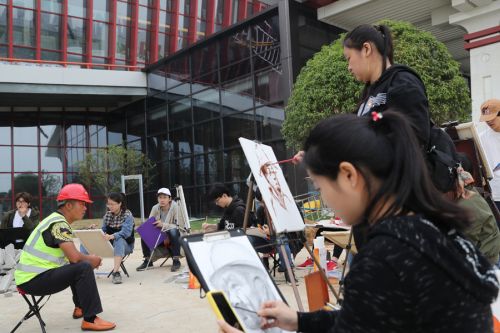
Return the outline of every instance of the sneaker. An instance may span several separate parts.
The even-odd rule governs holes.
[[[122,282],[122,278],[120,272],[114,272],[112,275],[112,283],[115,284],[121,284]]]
[[[105,331],[114,329],[116,326],[116,324],[111,322],[106,321],[96,316],[96,317],[93,323],[83,320],[81,325],[81,329],[85,331]]]
[[[285,273],[285,280],[287,284],[288,285],[292,285],[291,280],[289,277],[287,270]],[[297,279],[295,275],[292,270],[292,273],[295,281],[295,285],[298,286],[299,284]]]
[[[173,259],[173,263],[171,268],[171,272],[175,272],[175,271],[179,270],[180,266],[181,268],[181,264],[179,260],[180,259]]]
[[[78,319],[83,317],[83,312],[82,308],[78,307],[75,307],[73,313],[72,317],[74,318],[72,319]]]
[[[148,260],[144,260],[142,264],[135,269],[138,271],[144,271],[147,267],[151,267],[153,266],[153,262],[149,262],[149,266],[148,264]]]
[[[302,264],[296,266],[297,269],[306,269],[312,267],[313,267],[314,263],[315,262],[311,259],[313,258],[308,257]]]
[[[328,260],[326,267],[327,265],[327,271],[330,271],[336,268],[337,265],[336,264],[334,261],[330,260],[329,262]]]

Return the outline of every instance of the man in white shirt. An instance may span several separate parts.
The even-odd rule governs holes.
[[[481,105],[481,111],[480,122],[485,122],[488,126],[485,130],[479,133],[480,138],[487,160],[489,166],[493,173],[493,178],[489,182],[491,189],[493,199],[500,211],[500,99],[489,99]]]

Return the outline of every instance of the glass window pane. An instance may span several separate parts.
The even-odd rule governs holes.
[[[0,157],[1,155],[0,162],[0,172],[10,172],[11,170],[11,147],[6,147],[0,146]]]
[[[192,153],[192,141],[191,126],[180,130],[172,131],[170,135],[171,140],[174,146],[174,155],[180,157],[186,156]]]
[[[14,146],[14,170],[17,172],[38,172],[38,147],[18,147]]]
[[[147,52],[148,38],[148,34],[146,30],[143,30],[139,29],[138,32],[137,39],[138,37],[137,46],[137,61],[139,62],[143,62],[143,63],[147,61],[147,55],[146,50]]]
[[[70,52],[82,54],[85,53],[85,21],[82,19],[68,17],[68,42],[67,51]]]
[[[223,85],[221,91],[221,102],[223,109],[224,114],[226,114],[250,109],[254,107],[253,95],[252,86],[252,79],[249,77],[237,80]]]
[[[33,201],[37,207],[38,205],[37,201],[38,201],[37,197],[39,197],[39,191],[38,187],[39,179],[37,174],[29,173],[25,173],[21,174],[14,174],[14,187],[13,192],[16,193],[24,191],[30,193],[33,197]]]
[[[68,15],[72,16],[81,17],[86,17],[86,0],[68,0]]]
[[[99,22],[94,22],[93,27],[92,55],[95,56],[104,57],[108,57],[108,24]]]
[[[42,188],[42,197],[53,197],[57,196],[62,186],[63,182],[63,174],[45,173],[41,175],[42,179],[41,178]],[[55,199],[52,199],[54,202],[55,203]]]
[[[245,180],[248,176],[250,172],[250,168],[241,148],[229,151],[224,154],[224,162],[226,177],[226,181],[235,182]]]
[[[254,116],[253,111],[248,111],[250,112],[246,112],[233,115],[232,116],[223,118],[223,124],[224,146],[227,147],[232,147],[239,145],[238,137],[243,137],[251,140],[255,139],[254,128]]]
[[[35,50],[34,48],[18,47],[14,47],[14,58],[23,59],[35,59]]]
[[[84,148],[67,148],[67,171],[70,172],[78,172],[79,168],[78,167],[78,162],[82,161],[85,159],[86,151]]]
[[[232,64],[220,69],[220,81],[223,82],[231,81],[235,79],[240,77],[245,76],[251,73],[251,69],[250,58],[248,58],[244,60],[237,63]]]
[[[106,128],[105,126],[95,125],[89,125],[90,146],[93,147],[105,147],[107,146],[106,133]]]
[[[271,102],[284,100],[281,95],[282,74],[272,68],[267,69],[267,70],[257,73],[255,77],[255,95],[256,103],[258,100],[258,104],[263,104]]]
[[[193,185],[192,164],[192,158],[185,158],[177,160],[178,166],[178,179],[176,179],[176,183],[181,184],[183,184],[183,186],[188,186]]]
[[[258,139],[261,141],[280,139],[282,138],[281,132],[281,128],[284,120],[285,114],[283,108],[268,106],[267,106],[256,109],[256,122],[258,134]]]
[[[193,115],[195,123],[202,121],[219,117],[220,113],[219,94],[219,89],[209,89],[197,94],[192,96],[193,104]]]
[[[126,59],[128,58],[129,50],[130,30],[130,26],[125,26],[117,25],[116,28],[116,46],[115,57],[118,59]]]
[[[14,134],[14,145],[36,145],[38,144],[37,135],[37,127],[32,126],[29,126],[25,127],[15,127],[13,128]]]
[[[181,127],[191,125],[192,121],[191,120],[191,102],[190,98],[185,98],[175,102],[171,102],[169,106],[169,117],[168,119],[171,130],[172,129]]]
[[[99,0],[93,2],[93,18],[94,20],[105,21],[109,21],[108,0]]]
[[[42,24],[41,25],[41,48],[44,49],[60,50],[60,27],[61,17],[58,15],[43,13],[42,12],[41,17]]]
[[[66,130],[66,145],[69,147],[73,147],[77,146],[79,147],[83,147],[87,145],[85,126],[83,125],[71,125],[73,126],[69,126]]]
[[[215,43],[211,43],[211,44],[202,48],[193,51],[192,58],[192,62],[191,66],[192,66],[193,77],[197,77],[201,76],[206,73],[216,71],[217,69],[217,49]]]
[[[0,6],[0,43],[6,43],[8,34],[7,31],[7,7],[5,6]]]
[[[164,105],[160,105],[148,110],[147,116],[148,118],[148,134],[155,134],[165,132],[167,131],[167,106],[165,103]]]
[[[28,8],[35,8],[35,6],[36,0],[13,0],[13,5],[16,6]]]
[[[150,29],[151,17],[151,10],[146,7],[140,6],[139,7],[139,21],[138,23],[139,29]]]
[[[131,7],[129,3],[119,2],[117,2],[117,24],[124,25],[130,25],[131,13]]]
[[[61,126],[57,125],[42,125],[44,126],[40,126],[40,145],[55,146],[62,146]]]
[[[55,13],[61,13],[61,10],[62,0],[41,0],[41,8],[43,11],[47,11]]]
[[[195,153],[202,153],[214,151],[222,148],[221,135],[221,128],[219,120],[211,121],[207,123],[203,123],[195,126],[194,129],[194,139]]]
[[[41,147],[41,171],[50,172],[63,172],[63,166],[64,156],[63,149],[59,147]]]
[[[246,28],[232,35],[223,38],[219,41],[220,45],[220,66],[223,67],[240,61],[249,57],[250,55],[250,43],[249,32],[248,28]]]
[[[10,145],[11,141],[11,136],[10,127],[4,126],[0,126],[0,145]]]
[[[215,88],[217,85],[219,81],[218,74],[218,72],[211,72],[213,73],[204,74],[203,76],[196,78],[195,77],[192,81],[192,94],[210,87]]]
[[[13,32],[14,44],[18,45],[30,46],[35,47],[35,24],[34,13],[32,10],[28,10],[15,8],[13,10]]]

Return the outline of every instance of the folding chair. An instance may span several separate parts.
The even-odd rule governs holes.
[[[31,295],[32,302],[27,296],[28,294],[21,288],[17,287],[18,292],[24,299],[29,306],[29,310],[24,316],[18,323],[11,332],[11,333],[15,332],[24,321],[32,317],[32,316],[36,316],[38,319],[43,333],[46,333],[45,327],[46,325],[42,319],[40,313],[40,311],[50,298],[50,295],[38,296],[38,300],[35,296]],[[47,297],[46,301],[41,305],[40,304],[45,297]]]
[[[130,254],[126,254],[122,259],[120,265],[121,268],[124,273],[127,277],[130,277],[127,271],[127,270],[124,265],[125,260],[129,257]],[[111,270],[107,277],[108,278],[110,277],[113,272],[113,270]]]

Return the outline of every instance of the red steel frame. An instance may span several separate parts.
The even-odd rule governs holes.
[[[487,29],[464,35],[464,41],[466,42],[464,46],[465,49],[468,50],[500,42],[500,25],[493,27]],[[471,41],[476,39],[480,39],[476,41]],[[486,37],[491,36],[492,37]]]
[[[130,70],[137,70],[143,66],[137,66],[139,0],[130,0],[131,18],[128,61],[128,65],[116,65],[116,52],[117,0],[109,0],[108,45],[108,56],[105,64],[93,64],[92,48],[93,32],[93,8],[94,2],[103,0],[87,0],[85,23],[85,48],[83,56],[84,62],[68,62],[68,0],[62,0],[61,6],[61,13],[52,13],[59,15],[61,24],[60,33],[60,61],[41,60],[41,49],[41,0],[35,0],[35,7],[33,11],[35,22],[35,59],[14,59],[13,20],[13,2],[9,1],[5,4],[7,11],[7,57],[0,57],[0,61],[60,64],[64,66],[71,65],[79,65],[86,68],[101,67],[108,69],[120,68]],[[153,0],[153,4],[149,9],[151,13],[151,21],[148,50],[150,64],[158,61],[160,0]],[[179,50],[179,0],[171,0],[171,18],[169,35],[170,39],[169,45],[165,45],[169,55]],[[198,40],[197,22],[203,20],[198,15],[198,6],[202,0],[191,0],[190,5],[189,25],[187,38],[190,45]],[[207,0],[205,38],[215,32],[216,0]],[[232,0],[224,0],[222,26],[226,27],[230,26],[233,12]],[[238,11],[237,15],[238,21],[245,19],[248,15],[248,5],[251,0],[238,0]],[[477,47],[498,41],[500,37],[495,36],[475,42],[466,43],[466,49]],[[499,26],[476,33],[466,35],[466,41],[498,32]],[[254,13],[263,9],[265,4],[253,0],[252,4]],[[479,36],[478,33],[484,34]]]

